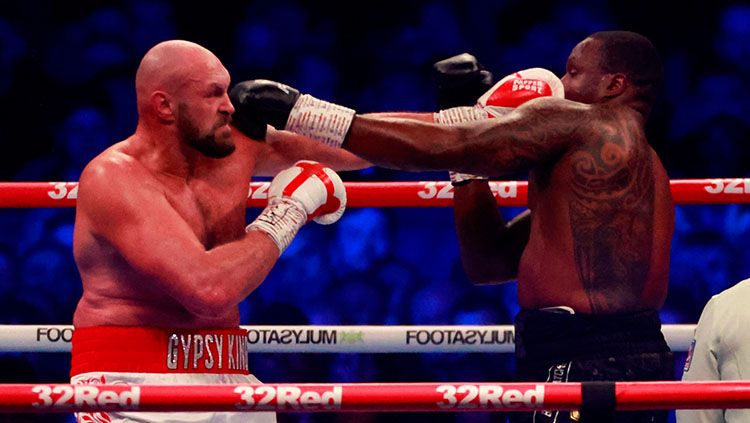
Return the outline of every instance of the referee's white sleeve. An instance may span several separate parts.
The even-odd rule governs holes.
[[[685,364],[682,381],[739,380],[747,380],[750,375],[750,334],[743,328],[750,319],[750,279],[743,281],[711,298],[705,307],[699,320],[691,349]],[[715,409],[711,410],[677,410],[677,423],[750,422],[750,410],[744,409],[726,410]]]

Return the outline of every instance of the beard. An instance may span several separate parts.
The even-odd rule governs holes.
[[[228,122],[229,118],[225,121],[220,121],[214,124],[208,132],[204,133],[194,124],[195,121],[189,113],[185,104],[178,105],[179,114],[176,123],[179,134],[185,141],[190,146],[194,148],[204,155],[211,158],[223,158],[228,156],[233,153],[236,147],[231,141],[231,135],[224,137],[217,138],[216,134],[216,130]]]

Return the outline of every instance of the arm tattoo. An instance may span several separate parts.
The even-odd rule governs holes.
[[[602,131],[597,142],[582,147],[573,154],[573,198],[569,207],[574,248],[574,255],[580,279],[588,296],[592,312],[609,312],[624,309],[637,309],[640,295],[646,283],[651,261],[655,188],[650,150],[634,146],[622,134],[611,129]],[[628,128],[625,132],[634,137],[640,133],[637,128]]]
[[[569,145],[568,141],[571,135],[583,122],[584,115],[576,111],[557,106],[559,107],[535,107],[526,112],[521,119],[514,121],[505,129],[507,136],[501,139],[500,144],[494,146],[494,168],[505,172],[524,171],[558,157]]]

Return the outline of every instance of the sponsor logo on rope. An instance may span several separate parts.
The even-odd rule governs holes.
[[[337,410],[341,408],[343,388],[339,386],[333,386],[331,390],[313,390],[305,389],[295,386],[238,386],[233,391],[239,395],[239,402],[234,403],[238,410],[281,410],[285,409],[300,410]]]
[[[418,197],[425,199],[450,199],[454,198],[453,187],[449,182],[427,181],[421,181],[420,184],[424,184],[423,189],[417,192]],[[500,198],[518,198],[518,181],[490,181],[489,186],[494,196]]]
[[[262,200],[267,199],[268,195],[267,191],[270,185],[270,182],[266,182],[259,184],[255,190],[253,187],[251,184],[249,187],[247,198],[251,199]]]
[[[708,185],[704,186],[705,191],[710,194],[750,194],[750,178],[734,178],[730,179],[709,179]]]
[[[509,389],[499,385],[491,385],[487,384],[475,385],[470,384],[452,385],[445,385],[436,386],[436,391],[442,395],[443,401],[435,403],[442,409],[481,409],[504,408],[537,407],[544,404],[544,385],[538,384],[533,388],[522,392],[518,389]]]
[[[290,329],[248,329],[247,342],[250,344],[310,344],[317,345],[321,344],[334,345],[341,343],[348,343],[363,342],[363,333],[359,331],[343,331],[319,329],[300,329],[296,330]]]
[[[70,199],[77,199],[78,185],[77,183],[67,182],[49,182],[53,189],[47,192],[47,194],[50,198],[55,200]]]
[[[118,392],[100,388],[90,385],[79,386],[61,385],[54,386],[44,385],[35,385],[31,390],[38,395],[38,400],[32,403],[33,408],[68,408],[88,406],[96,408],[106,408],[115,406],[125,410],[138,408],[140,400],[140,387],[135,386]]]
[[[364,331],[341,331],[340,334],[341,336],[340,343],[345,344],[364,344]]]
[[[72,339],[73,333],[73,328],[67,328],[45,327],[38,327],[36,331],[36,342],[44,342],[44,340],[51,342],[63,342],[70,343]]]
[[[448,329],[439,329],[435,330],[406,330],[406,344],[410,345],[415,343],[421,345],[475,345],[512,344],[515,342],[513,330],[470,330]]]

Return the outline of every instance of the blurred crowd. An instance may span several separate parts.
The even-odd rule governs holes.
[[[0,138],[14,153],[0,156],[0,181],[76,181],[86,163],[107,146],[132,134],[137,120],[133,79],[139,58],[156,42],[177,37],[197,42],[216,52],[236,81],[259,78],[280,80],[318,97],[354,107],[359,111],[432,111],[435,107],[434,87],[429,72],[432,62],[467,50],[498,76],[528,67],[543,66],[562,76],[567,55],[575,44],[593,31],[624,28],[648,35],[663,55],[666,76],[663,93],[648,128],[651,142],[662,158],[671,178],[747,177],[750,169],[743,161],[750,155],[750,84],[750,4],[713,2],[676,18],[652,9],[647,2],[543,1],[534,4],[512,0],[472,3],[445,1],[347,3],[334,6],[294,0],[223,2],[199,8],[165,0],[83,1],[73,8],[62,2],[10,2],[0,13]],[[518,307],[514,284],[474,287],[461,270],[451,209],[351,209],[335,226],[306,225],[260,288],[241,304],[243,324],[339,324],[346,325],[415,324],[510,324]],[[69,324],[82,287],[72,257],[73,209],[1,209],[0,220],[0,324]],[[669,295],[661,316],[666,323],[695,323],[710,296],[750,275],[750,251],[743,246],[750,233],[750,209],[744,205],[677,206]],[[511,356],[484,354],[379,355],[375,354],[251,354],[252,371],[265,382],[511,380]],[[64,354],[4,354],[0,354],[1,382],[66,381],[69,356]],[[414,174],[375,168],[342,174],[345,181],[439,180],[448,176],[437,173]],[[317,421],[323,417],[299,414],[279,421]],[[498,415],[473,415],[470,421],[500,421]],[[375,415],[359,415],[355,421],[380,421]],[[444,415],[445,421],[463,421],[469,417]],[[506,209],[508,218],[522,209]],[[259,210],[249,210],[248,218],[253,220]],[[325,416],[342,421],[353,418]],[[407,421],[421,421],[417,414]]]

